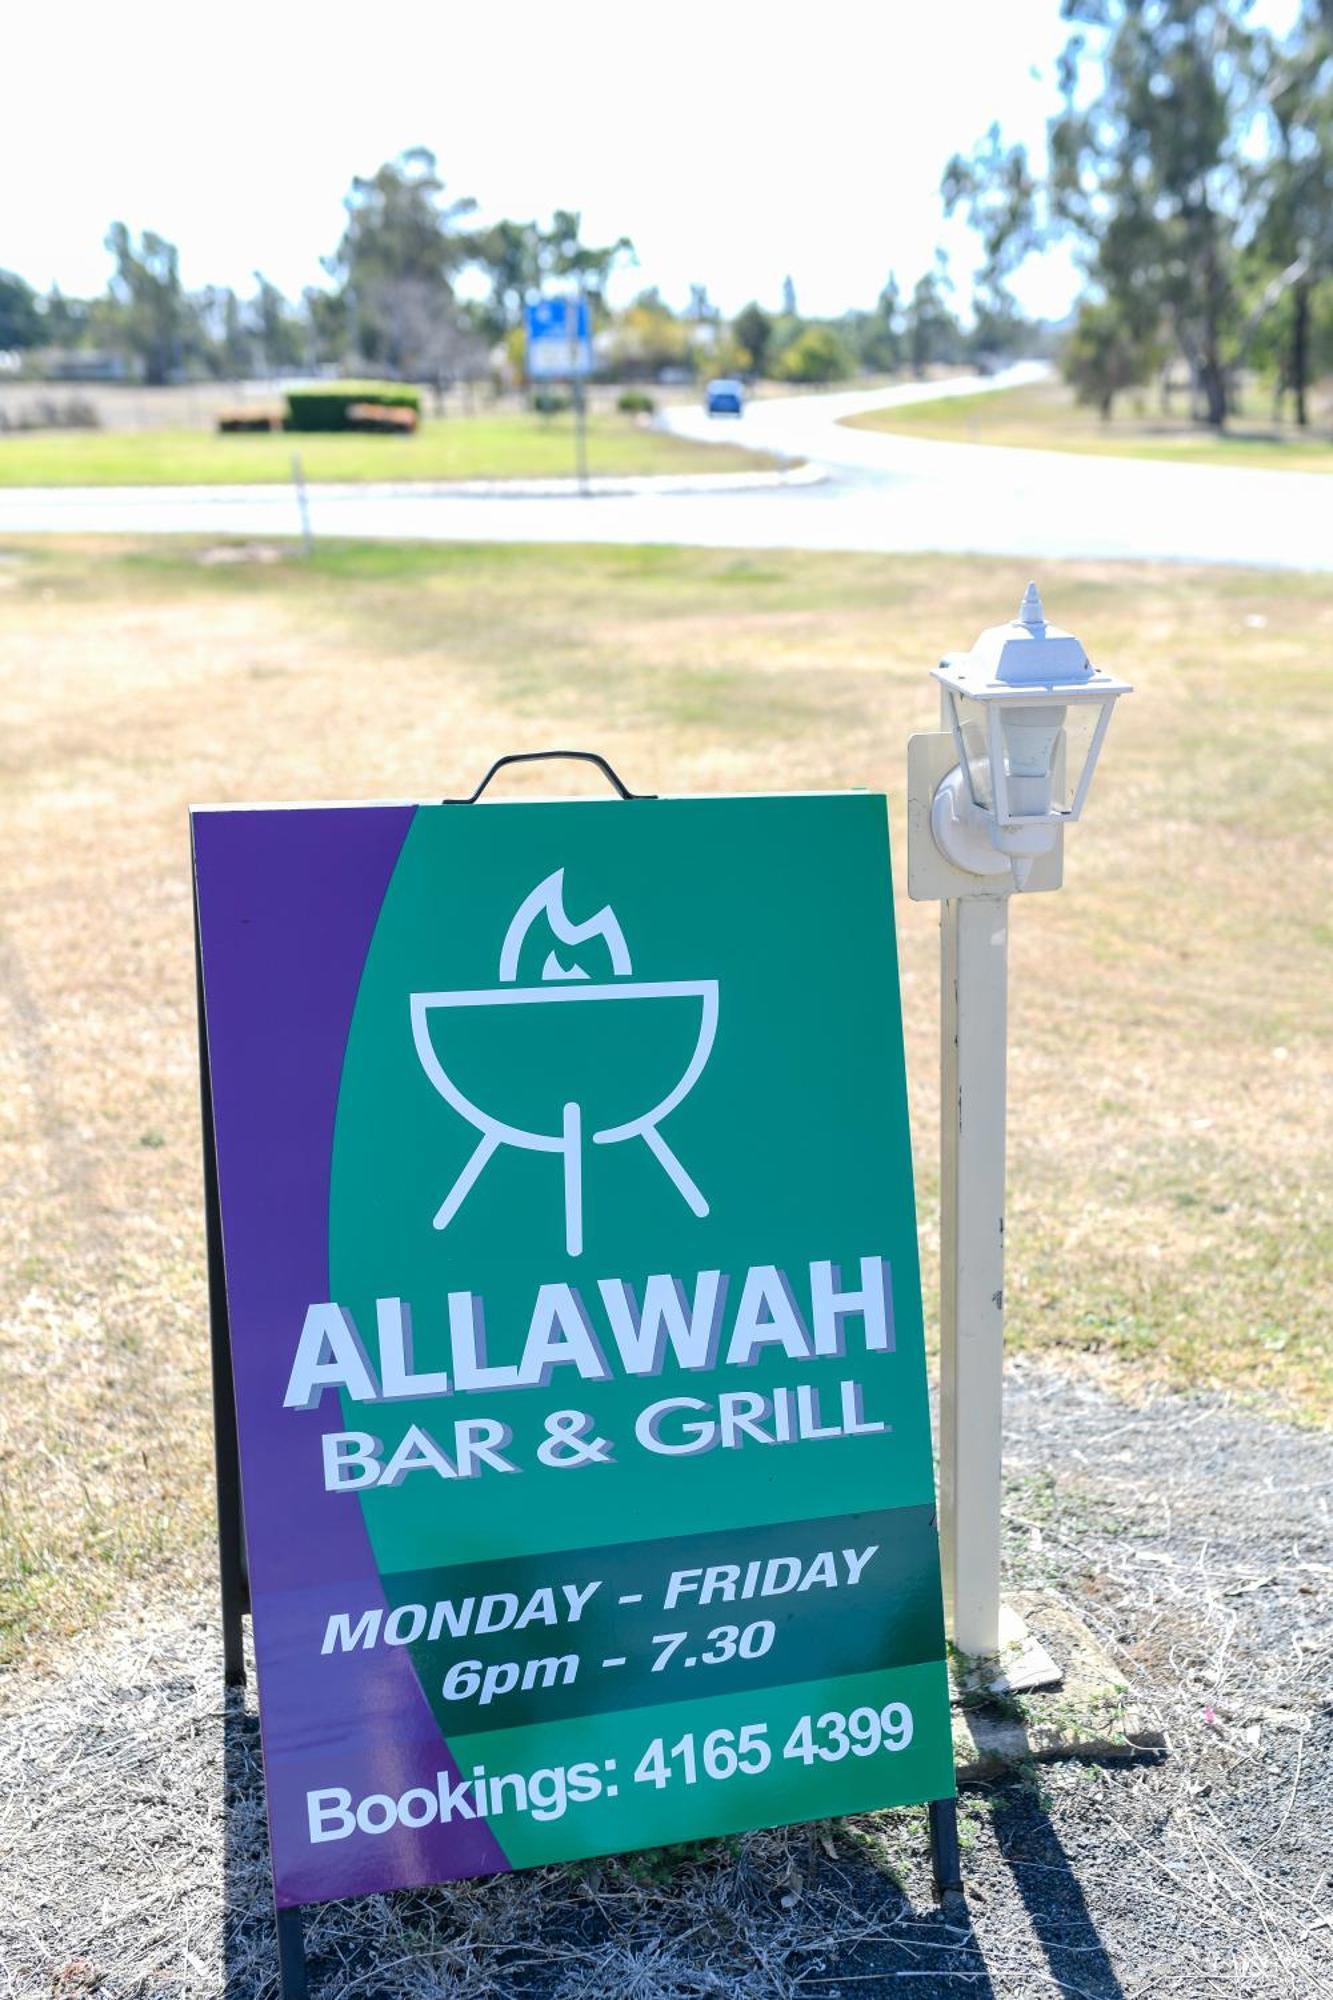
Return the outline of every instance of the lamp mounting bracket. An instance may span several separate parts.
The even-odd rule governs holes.
[[[974,847],[960,807],[966,800],[966,786],[960,781],[952,793],[960,839],[952,846],[955,856],[969,852],[986,866],[986,873],[963,868],[947,855],[937,840],[933,816],[944,818],[949,813],[950,793],[936,806],[943,785],[957,769],[957,746],[951,732],[912,735],[908,747],[908,889],[912,901],[938,901],[965,897],[1001,900],[1014,893],[1017,885],[1008,859],[994,850],[982,829]],[[1028,894],[1059,889],[1063,878],[1063,824],[1057,824],[1052,848],[1033,858],[1024,890]]]

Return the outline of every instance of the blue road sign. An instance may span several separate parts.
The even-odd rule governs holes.
[[[542,299],[529,305],[526,312],[527,364],[529,378],[533,380],[568,379],[589,375],[592,366],[591,319],[588,300],[562,297]]]

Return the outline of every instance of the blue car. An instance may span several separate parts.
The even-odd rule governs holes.
[[[742,416],[744,406],[744,388],[740,381],[727,378],[719,378],[708,383],[705,392],[705,409],[710,416],[725,415]]]

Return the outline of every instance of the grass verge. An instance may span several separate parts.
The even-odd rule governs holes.
[[[415,436],[220,434],[195,430],[41,432],[0,434],[0,486],[280,484],[291,480],[293,453],[299,453],[305,477],[311,482],[416,481],[573,477],[576,470],[574,425],[571,415],[546,418],[518,410],[426,421]],[[596,477],[763,469],[776,462],[729,444],[702,444],[672,436],[616,414],[596,413],[588,421],[588,469]]]
[[[0,546],[0,853],[0,1557],[9,1649],[73,1630],[140,1585],[173,1588],[198,1576],[212,1522],[186,809],[189,800],[439,796],[468,790],[497,753],[570,741],[601,749],[641,791],[794,789],[863,783],[889,790],[901,896],[904,739],[936,724],[928,664],[1018,603],[1026,573],[1009,561],[716,552],[322,544],[308,561],[291,550],[92,540]],[[1331,891],[1327,800],[1333,785],[1333,580],[1084,563],[1045,571],[1047,608],[1137,685],[1115,722],[1085,822],[1069,839],[1066,889],[1015,910],[1010,1075],[1009,1340],[1135,1388],[1204,1386],[1270,1399],[1308,1422],[1328,1420]],[[933,1286],[937,1087],[935,910],[900,900],[904,993],[928,1288]],[[537,791],[584,780],[542,768],[513,782]]]
[[[1317,473],[1333,473],[1333,411],[1316,409],[1316,425],[1307,433],[1263,415],[1256,400],[1244,406],[1220,437],[1181,414],[1158,413],[1149,392],[1123,397],[1113,420],[1103,423],[1094,412],[1075,403],[1072,392],[1060,383],[1045,383],[871,412],[845,421],[853,427],[956,442],[1167,460],[1198,464]]]

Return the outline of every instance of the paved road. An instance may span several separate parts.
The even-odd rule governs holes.
[[[1022,370],[981,382],[760,400],[739,420],[710,420],[697,409],[672,410],[665,421],[681,435],[722,437],[815,462],[829,474],[817,483],[682,490],[619,490],[593,494],[466,492],[441,485],[312,487],[310,509],[315,534],[400,539],[676,544],[697,546],[976,553],[1032,558],[1176,559],[1333,571],[1333,477],[1204,467],[955,444],[848,429],[839,418],[923,396],[998,387],[1023,378]],[[294,498],[285,487],[0,489],[0,532],[189,533],[270,537],[300,532]]]

